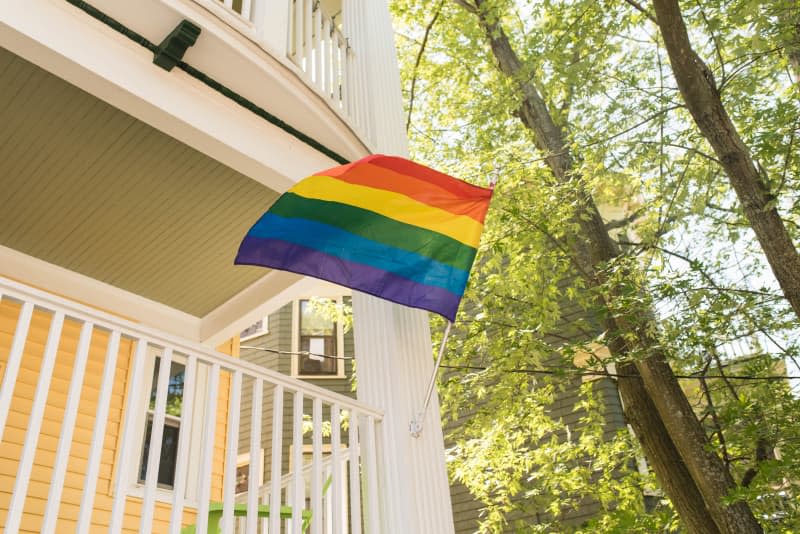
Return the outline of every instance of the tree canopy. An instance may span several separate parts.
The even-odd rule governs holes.
[[[450,368],[440,386],[444,412],[451,417],[470,414],[453,432],[449,471],[484,505],[483,531],[674,531],[686,518],[679,503],[670,503],[668,481],[643,468],[641,458],[653,454],[624,428],[612,435],[595,375],[624,385],[633,373],[646,375],[655,353],[670,364],[702,426],[704,442],[732,481],[724,492],[725,506],[739,506],[769,532],[800,531],[800,404],[784,374],[796,374],[798,318],[752,230],[753,224],[729,178],[730,172],[694,116],[676,78],[653,5],[633,0],[437,0],[394,0],[412,157],[471,182],[497,185],[483,241],[445,362]],[[696,0],[679,4],[692,46],[708,67],[706,73],[763,182],[770,209],[775,209],[791,243],[800,243],[800,166],[797,149],[800,120],[800,87],[797,58],[800,10],[794,0],[713,2]],[[600,502],[601,512],[588,524],[569,524],[561,520],[588,497]],[[555,416],[553,406],[572,391],[580,391],[574,405],[580,421]],[[587,235],[609,236],[612,253],[600,258]],[[603,229],[592,228],[593,205],[599,208]],[[725,532],[725,517],[704,531]],[[645,515],[645,493],[659,504]],[[698,481],[697,466],[686,465],[687,475]],[[707,497],[702,479],[696,490]]]

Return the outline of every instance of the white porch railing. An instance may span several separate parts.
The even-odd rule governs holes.
[[[368,109],[368,95],[363,65],[359,65],[353,42],[353,35],[345,33],[341,11],[335,18],[325,11],[319,0],[221,0],[217,0],[229,11],[251,23],[258,29],[257,35],[265,34],[260,29],[265,23],[264,17],[274,17],[277,10],[289,10],[285,17],[288,22],[286,46],[286,55],[300,70],[306,83],[317,90],[327,102],[329,106],[346,119],[354,130],[372,141],[372,134]],[[350,14],[347,19],[355,25],[362,22],[360,17]],[[343,0],[343,11],[348,9],[347,2]],[[364,33],[355,29],[356,34]]]
[[[310,534],[378,533],[378,471],[375,435],[383,414],[354,400],[160,332],[0,277],[0,298],[19,307],[9,353],[0,355],[0,363],[5,363],[0,396],[0,438],[6,439],[10,414],[19,419],[15,389],[29,338],[33,318],[41,330],[42,316],[49,319],[47,339],[41,358],[32,407],[25,415],[25,435],[17,461],[16,475],[5,515],[5,534],[21,530],[55,533],[58,520],[77,521],[76,533],[123,531],[123,518],[129,532],[132,514],[137,517],[139,532],[166,531],[176,534],[193,519],[198,533],[207,532],[211,501],[222,501],[220,532],[234,532],[234,503],[243,499],[247,509],[241,532],[259,533],[258,508],[276,511],[289,507],[295,517],[310,516]],[[61,501],[69,462],[74,461],[73,438],[87,378],[99,369],[88,365],[90,346],[95,349],[99,331],[107,338],[100,382],[79,510],[66,510]],[[38,465],[37,485],[41,483],[41,469],[49,470],[46,505],[32,505],[30,492],[35,457],[41,453],[40,439],[46,408],[56,403],[64,410],[52,466]],[[180,417],[172,489],[164,489],[159,480],[165,437],[175,397],[173,361],[185,365],[180,391]],[[121,432],[115,443],[107,443],[109,415],[112,395],[125,395]],[[302,521],[288,521],[278,513],[270,513],[263,532],[300,534]],[[265,455],[265,466],[251,460],[247,470],[248,490],[236,495],[237,457],[246,450],[252,460]],[[114,447],[114,478],[108,491],[98,488],[103,451]],[[52,388],[55,366],[71,368],[66,400]],[[76,349],[64,358],[62,334],[68,328],[79,332]],[[168,509],[169,522],[154,526],[155,508]],[[129,365],[119,365],[118,358],[129,356],[119,348],[122,341],[132,347]],[[224,468],[215,462],[215,442],[224,444]],[[311,418],[310,443],[304,442],[304,415]],[[147,458],[141,458],[146,425],[149,445]],[[98,500],[113,500],[107,508],[95,514]],[[240,428],[249,421],[246,443],[240,443]],[[151,390],[152,372],[158,360],[158,381]],[[269,480],[262,486],[259,480],[268,464]],[[304,446],[310,449],[311,461],[306,465],[303,456]],[[250,413],[242,412],[243,399],[250,399]],[[30,519],[32,507],[40,511],[39,519]],[[344,439],[341,423],[346,414],[348,423]],[[287,462],[302,469],[283,469]],[[286,412],[291,412],[291,421],[283,421]],[[146,462],[146,476],[138,480]],[[86,425],[85,407],[80,416]]]
[[[338,493],[330,490],[333,483],[335,470],[339,473],[350,473],[350,466],[357,466],[357,453],[352,449],[348,447],[341,449],[339,456],[338,467],[334,469],[334,461],[331,455],[325,458],[322,463],[323,486],[322,499],[322,534],[330,534],[336,532],[348,532],[350,515],[349,493],[346,488],[347,476],[341,477],[335,477],[344,485]],[[313,462],[308,462],[301,468],[299,474],[295,468],[281,478],[280,490],[284,496],[288,496],[298,494],[308,499],[308,489],[312,486],[315,473],[315,466]],[[264,484],[258,490],[260,502],[269,503],[272,489],[271,484]],[[238,518],[235,533],[246,533],[246,518]],[[284,521],[284,532],[292,532],[294,519],[287,517]],[[237,502],[246,503],[248,496],[247,492],[237,495]],[[268,523],[265,518],[260,521],[263,530],[267,529]],[[334,529],[334,522],[338,524]]]
[[[356,56],[351,44],[351,39],[343,33],[341,16],[337,21],[325,12],[318,0],[291,0],[288,51],[288,56],[305,73],[306,81],[314,85],[328,100],[330,105],[349,118],[354,127],[359,131],[369,135],[366,107],[365,77],[362,70],[356,68]]]

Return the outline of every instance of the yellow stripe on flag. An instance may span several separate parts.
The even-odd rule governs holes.
[[[419,202],[399,193],[353,184],[327,176],[311,176],[299,182],[288,191],[307,198],[336,202],[366,209],[404,223],[428,229],[450,237],[474,248],[478,247],[483,224],[470,217],[459,215]]]

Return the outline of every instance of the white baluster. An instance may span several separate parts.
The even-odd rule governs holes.
[[[312,424],[313,422],[312,446],[313,450],[312,459],[311,500],[312,519],[311,528],[311,534],[322,534],[322,490],[323,486],[322,475],[322,401],[319,397],[315,397],[313,403]]]
[[[366,426],[362,443],[364,446],[364,452],[362,455],[362,461],[364,461],[364,467],[366,482],[367,507],[366,516],[366,520],[367,534],[380,534],[379,494],[377,466],[377,461],[375,437],[375,422],[373,416],[366,416]]]
[[[252,21],[252,9],[251,0],[243,0],[242,4],[241,13],[242,17],[249,21]]]
[[[343,522],[342,505],[342,480],[341,457],[341,439],[340,435],[341,417],[340,408],[338,404],[333,404],[331,408],[331,457],[332,469],[331,474],[332,478],[330,492],[330,500],[332,503],[332,530],[333,534],[342,534],[347,524]]]
[[[293,441],[292,458],[293,480],[292,479],[293,490],[290,495],[291,505],[293,511],[292,526],[291,534],[301,534],[302,517],[302,511],[305,507],[303,468],[303,393],[299,391],[294,392],[293,411]]]
[[[304,26],[303,21],[303,5],[306,0],[294,0],[294,9],[293,26],[294,44],[293,59],[298,66],[302,68],[303,58],[303,30]]]
[[[256,534],[258,523],[259,489],[259,479],[264,468],[260,464],[261,434],[263,403],[263,379],[255,378],[253,386],[251,409],[250,442],[250,457],[247,504],[247,522],[246,533],[251,534]]]
[[[331,56],[328,65],[328,74],[329,86],[328,95],[333,101],[334,107],[338,110],[344,111],[341,105],[341,72],[342,48],[339,33],[332,27],[328,36],[328,44],[331,52]]]
[[[280,534],[281,487],[281,473],[282,455],[283,405],[284,389],[282,385],[276,385],[274,390],[272,431],[271,468],[270,509],[269,533]]]
[[[170,523],[170,534],[179,534],[182,527],[188,471],[192,429],[192,420],[195,401],[195,387],[197,376],[197,357],[189,354],[187,361],[181,409],[181,423],[179,433],[179,439]]]
[[[304,6],[303,23],[304,21],[303,58],[304,60],[303,69],[307,73],[309,81],[312,77],[312,57],[313,53],[312,40],[313,4],[314,0],[304,0]]]
[[[203,440],[200,469],[198,504],[196,530],[197,534],[206,534],[208,527],[208,513],[211,490],[213,461],[216,427],[217,404],[219,392],[220,364],[215,362],[211,367],[207,390]]]
[[[29,329],[34,306],[32,302],[25,302],[22,306],[18,318],[14,336],[6,364],[6,368],[2,383],[0,386],[0,441],[2,441],[5,426],[21,362],[25,343]]]
[[[352,25],[349,31],[349,35],[353,49],[354,77],[355,93],[354,97],[355,109],[355,120],[362,134],[368,134],[366,127],[365,114],[369,108],[366,96],[364,70],[363,64],[367,56],[366,51],[363,47],[364,45],[362,24],[361,9],[351,9],[350,12],[352,19]],[[362,50],[357,47],[362,45]]]
[[[362,534],[361,484],[360,465],[359,415],[357,411],[351,409],[349,414],[348,437],[349,468],[350,516],[351,534]]]
[[[224,483],[224,493],[223,514],[221,522],[221,532],[233,532],[236,477],[240,419],[240,406],[242,383],[242,370],[236,370],[233,374],[231,385],[228,414],[228,421]]]
[[[128,474],[130,468],[128,464],[129,458],[135,455],[134,451],[138,444],[133,442],[135,432],[134,425],[136,418],[132,416],[137,407],[138,394],[141,389],[144,378],[146,353],[148,341],[140,337],[136,343],[136,351],[134,357],[133,373],[126,397],[124,424],[121,440],[121,445],[117,459],[118,466],[114,491],[114,498],[109,529],[109,534],[117,534],[121,532],[127,494]]]
[[[342,96],[344,104],[344,110],[347,117],[355,123],[353,100],[353,71],[352,52],[347,41],[340,47],[342,52],[342,57],[344,73],[341,80],[342,90]]]
[[[91,517],[99,474],[104,442],[110,409],[111,397],[114,388],[121,333],[117,330],[113,330],[110,335],[106,351],[104,369],[96,414],[92,440],[88,459],[81,505],[76,533],[85,534],[91,530]]]
[[[28,426],[9,505],[6,519],[5,532],[10,533],[16,533],[19,528],[29,483],[48,395],[64,320],[64,313],[57,310],[52,317],[48,336],[42,361],[34,399],[28,421]]]
[[[333,100],[334,107],[338,109],[338,104],[340,92],[339,87],[340,83],[338,73],[338,67],[340,50],[339,43],[339,34],[335,28],[333,20],[330,18],[330,23],[326,31],[326,41],[327,51],[326,78],[328,82],[326,89],[326,95]]]
[[[314,81],[318,87],[324,91],[324,81],[323,77],[324,61],[323,51],[324,41],[322,29],[322,6],[317,2],[313,9],[313,28],[312,51],[314,59]]]
[[[60,436],[56,454],[47,504],[41,530],[42,534],[54,534],[69,457],[77,415],[88,355],[93,329],[93,323],[87,321],[82,324],[73,365],[73,370],[66,402]]]
[[[322,497],[323,501],[322,506],[324,511],[323,524],[323,534],[331,534],[333,526],[332,502],[332,497],[330,489],[326,492],[324,492]],[[328,463],[324,463],[323,480],[332,480],[332,466]]]
[[[155,501],[155,495],[159,470],[169,382],[171,373],[172,353],[172,348],[166,347],[161,355],[158,371],[158,378],[153,418],[151,425],[151,433],[149,442],[144,493],[140,522],[140,532],[151,532]],[[147,400],[149,404],[149,395]]]

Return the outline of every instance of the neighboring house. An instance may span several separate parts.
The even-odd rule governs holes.
[[[301,532],[300,517],[310,523],[310,532],[453,533],[441,430],[434,420],[420,440],[409,437],[407,427],[430,372],[428,315],[361,294],[353,295],[356,353],[365,354],[356,399],[239,359],[238,332],[299,295],[324,290],[318,281],[287,273],[231,264],[242,236],[276,197],[306,175],[380,151],[402,155],[407,151],[392,28],[386,3],[375,0],[30,0],[5,2],[0,10],[0,423],[0,527],[5,533],[178,532],[191,525],[204,533],[222,501],[222,531],[258,531],[259,510],[272,531]],[[326,449],[327,428],[334,437],[341,418],[348,418],[348,431]],[[262,417],[256,397],[287,407]],[[234,503],[249,516],[234,521]],[[309,455],[310,468],[298,468]]]
[[[301,298],[293,301],[261,319],[240,334],[241,359],[271,370],[279,372],[351,398],[357,397],[352,382],[353,372],[354,341],[352,330],[345,332],[341,322],[337,323],[311,309],[308,298]],[[244,422],[240,427],[240,466],[249,465],[250,459],[247,444],[250,428],[249,422]],[[282,473],[288,472],[293,458],[293,443],[286,441],[283,445]],[[284,402],[284,433],[291,435],[293,408],[292,402]],[[313,449],[311,432],[307,431],[303,438],[304,463],[310,461]],[[262,420],[266,423],[274,416],[272,398],[263,401]],[[331,450],[331,436],[327,429],[322,437],[323,457],[329,458]],[[252,395],[245,393],[242,400],[242,413],[252,413]],[[343,450],[347,449],[349,435],[346,424],[340,427],[340,444]],[[339,359],[296,356],[300,352],[310,352],[344,358]],[[270,443],[272,438],[272,428],[265,423],[262,428],[263,442]],[[260,478],[267,481],[271,478],[271,465],[261,464]],[[314,408],[307,399],[305,413],[310,414]],[[350,297],[332,297],[339,302]]]
[[[241,333],[242,359],[346,395],[354,396],[353,379],[353,332],[345,332],[340,324],[333,323],[329,318],[315,313],[308,305],[310,295],[305,295],[259,321]],[[561,394],[553,405],[553,415],[579,431],[579,421],[586,413],[575,409],[575,403],[579,402],[578,389],[581,381],[594,381],[596,397],[605,401],[606,437],[610,438],[625,425],[620,399],[614,382],[610,378],[586,376],[578,379]],[[466,487],[454,482],[450,487],[456,534],[471,534],[478,530],[482,505],[472,497]],[[576,509],[566,511],[563,519],[566,525],[579,526],[599,513],[599,503],[588,499]],[[521,506],[526,512],[514,512],[509,517],[509,532],[517,532],[516,523],[534,524],[544,520],[548,516],[543,510],[538,514],[531,506]],[[469,418],[472,412],[466,412],[457,420],[448,423],[444,430],[449,434],[457,435],[459,426]],[[313,360],[301,353],[305,351],[346,358],[342,360],[327,359]],[[349,297],[329,295],[324,297],[346,302]],[[270,478],[269,466],[265,466],[263,478]],[[285,406],[285,417],[290,417],[291,407]],[[263,409],[271,414],[271,406],[268,401]],[[310,441],[306,438],[306,451],[310,450]],[[584,361],[576,361],[581,367]]]

